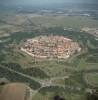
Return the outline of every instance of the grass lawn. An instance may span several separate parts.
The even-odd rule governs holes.
[[[66,70],[65,72],[66,65],[62,65],[58,63],[54,62],[44,62],[42,63],[41,63],[33,65],[35,67],[37,67],[41,69],[45,72],[52,77],[52,76],[56,77],[54,76],[62,76],[66,75]]]
[[[79,63],[77,68],[79,68],[81,70],[91,70],[98,69],[98,63],[88,63],[86,62],[86,58],[82,59],[84,58],[82,58]]]
[[[98,85],[98,73],[86,73],[85,75],[84,73],[84,78],[87,83],[88,84],[92,86],[97,87]]]
[[[54,84],[65,85],[65,79],[56,79],[51,82]]]

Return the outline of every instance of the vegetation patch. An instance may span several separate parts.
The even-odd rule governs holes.
[[[92,85],[90,86],[97,87],[98,85],[98,73],[96,72],[92,73],[86,73],[84,74],[84,78],[87,84]]]
[[[92,56],[87,58],[86,62],[89,63],[98,63],[98,56],[96,55],[97,56]]]
[[[49,87],[43,88],[39,91],[40,92],[36,94],[32,99],[37,100],[54,100],[55,95],[56,96],[60,96],[59,97],[63,98],[63,100],[86,100],[85,96],[84,95],[84,94],[69,92],[68,90],[61,87],[55,87],[57,86],[53,87]]]
[[[10,71],[6,69],[5,69],[2,67],[0,67],[0,77],[5,77],[12,82],[17,82],[28,83],[29,85],[32,89],[36,89],[40,88],[40,84],[32,79],[31,81],[31,79],[26,77],[27,76],[20,75],[16,72]]]
[[[5,67],[7,67],[14,70],[22,73],[28,75],[32,77],[43,78],[49,78],[49,76],[44,72],[40,69],[35,67],[34,69],[34,67],[30,68],[23,69],[19,64],[15,63],[3,63],[1,64]]]

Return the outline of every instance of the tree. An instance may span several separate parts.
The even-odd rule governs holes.
[[[98,90],[93,91],[92,93],[88,93],[87,96],[87,100],[98,100]]]
[[[66,99],[62,98],[58,95],[56,95],[53,100],[64,100]]]

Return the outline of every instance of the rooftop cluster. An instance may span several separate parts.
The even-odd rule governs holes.
[[[74,53],[77,51],[79,52],[81,49],[78,44],[79,43],[74,42],[70,39],[66,38],[63,36],[56,36],[50,35],[52,36],[40,36],[30,39],[28,39],[26,40],[21,48],[21,50],[25,52],[33,57],[40,58],[46,58],[44,59],[48,58],[47,59],[51,58],[55,59],[53,58],[58,58],[65,59],[69,57]]]

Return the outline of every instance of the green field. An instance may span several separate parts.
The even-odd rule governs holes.
[[[60,95],[60,97],[65,98],[67,100],[85,100],[86,99],[84,95],[78,92],[71,92],[70,90],[61,88],[62,87],[46,87],[48,88],[44,88],[40,90],[38,94],[33,97],[34,100],[53,100],[53,97],[56,95]]]
[[[98,73],[94,72],[90,73],[88,73],[84,74],[85,81],[90,85],[96,87],[97,87],[98,83]]]

